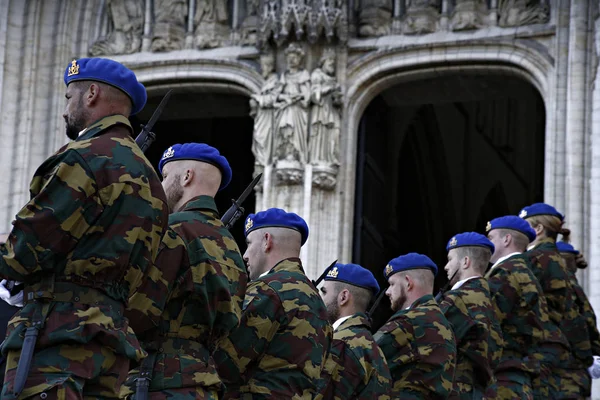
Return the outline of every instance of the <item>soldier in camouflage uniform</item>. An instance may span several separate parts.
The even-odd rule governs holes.
[[[549,382],[552,396],[557,399],[566,398],[571,399],[577,397],[581,389],[590,385],[587,369],[593,362],[590,342],[584,316],[580,314],[576,306],[577,296],[571,284],[564,260],[558,252],[555,244],[557,236],[560,232],[568,241],[569,231],[563,228],[564,218],[554,207],[543,203],[536,203],[523,209],[519,216],[527,221],[536,232],[536,237],[525,255],[530,259],[529,265],[540,283],[547,301],[550,319],[562,332],[568,341],[571,349],[570,358],[558,360],[554,363],[552,377]]]
[[[492,304],[488,282],[483,276],[494,251],[494,245],[483,235],[471,232],[456,235],[447,243],[448,262],[445,267],[452,288],[438,300],[441,309],[452,326],[457,342],[457,363],[451,399],[483,399],[486,388],[494,382],[494,372],[501,358],[503,345],[502,332],[496,318],[494,305]]]
[[[557,248],[561,255],[564,259],[567,266],[567,270],[569,274],[570,282],[576,294],[577,298],[576,305],[580,314],[584,317],[591,346],[591,351],[594,356],[600,356],[600,334],[597,327],[596,316],[587,296],[579,284],[576,275],[577,268],[581,265],[587,268],[587,263],[578,263],[576,258],[581,253],[571,245],[564,242],[557,242]],[[584,397],[591,397],[591,381],[588,379],[588,383],[581,387],[580,395]]]
[[[391,306],[395,313],[375,335],[375,339],[385,355],[392,376],[393,384],[389,393],[392,399],[426,399],[430,400],[447,399],[452,389],[457,355],[455,338],[450,324],[441,311],[432,294],[434,277],[437,273],[437,266],[426,256],[414,252],[391,260],[385,268],[384,273],[390,285],[386,292],[391,301]]]
[[[142,285],[131,299],[126,315],[150,357],[142,363],[141,370],[133,371],[127,385],[123,388],[122,397],[136,392],[136,384],[146,371],[151,379],[149,390],[151,399],[217,399],[222,384],[211,355],[219,343],[239,324],[247,277],[241,254],[232,236],[220,220],[214,200],[215,193],[228,186],[232,175],[228,161],[214,148],[205,144],[188,143],[174,145],[165,151],[158,167],[163,176],[163,184],[172,213],[169,217],[169,229],[164,237],[155,265]]]
[[[312,399],[330,346],[332,330],[327,318],[327,310],[315,287],[305,274],[299,257],[301,246],[307,241],[308,227],[303,219],[297,215],[274,208],[258,213],[249,215],[245,224],[245,233],[248,246],[244,256],[250,279],[244,301],[242,320],[239,328],[235,330],[216,352],[214,358],[226,386],[224,398],[247,399]]]
[[[494,264],[486,275],[499,322],[503,333],[504,345],[501,361],[495,372],[497,383],[488,388],[486,398],[515,399],[551,398],[548,383],[551,378],[551,369],[558,360],[568,357],[568,344],[560,331],[549,319],[547,304],[540,285],[528,265],[528,258],[522,253],[536,234],[526,222],[515,216],[505,216],[493,220],[487,224],[488,237],[496,248],[491,260]]]
[[[67,103],[65,115],[68,137],[73,140],[45,161],[37,170],[30,186],[31,199],[18,213],[6,245],[0,246],[0,276],[25,283],[25,305],[11,321],[2,351],[7,358],[7,370],[1,399],[14,399],[17,381],[17,364],[26,361],[20,354],[28,349],[23,339],[26,329],[34,324],[39,330],[37,342],[21,398],[37,396],[41,398],[116,398],[129,369],[130,360],[140,361],[145,355],[123,314],[124,306],[155,259],[161,239],[167,225],[168,211],[165,195],[154,169],[131,137],[133,130],[127,117],[141,110],[146,102],[146,92],[131,70],[112,60],[93,58],[73,61],[64,74]],[[36,328],[29,328],[28,333],[36,333]]]
[[[376,279],[370,271],[356,264],[341,264],[337,263],[327,272],[321,289],[321,295],[326,306],[329,320],[333,325],[334,332],[331,350],[324,369],[320,392],[316,399],[349,400],[389,399],[388,393],[391,383],[390,372],[382,352],[370,333],[370,322],[366,312],[371,299],[379,293],[380,289]]]

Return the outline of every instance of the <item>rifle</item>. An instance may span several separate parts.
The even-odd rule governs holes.
[[[375,300],[373,304],[367,313],[367,314],[369,317],[370,318],[379,305],[379,304],[383,298],[387,289],[385,290],[381,290],[381,291],[378,296]]]
[[[458,271],[459,270],[457,270],[448,281],[444,287],[443,286],[435,297],[436,302],[439,302],[444,293],[447,291],[450,286],[450,284],[456,275]]]
[[[329,270],[336,264],[338,260],[337,259],[331,263],[322,273],[316,281],[314,279],[312,282],[315,287],[316,288],[321,282],[325,277]]]
[[[258,174],[246,188],[237,200],[232,199],[232,204],[222,217],[221,220],[227,229],[230,229],[237,220],[243,215],[245,211],[242,205],[243,203],[252,191],[261,178],[263,173]]]
[[[145,153],[156,138],[156,134],[151,131],[154,125],[157,121],[171,96],[173,90],[171,88],[165,95],[152,115],[149,121],[146,125],[142,125],[142,130],[138,135],[135,140],[140,149]]]

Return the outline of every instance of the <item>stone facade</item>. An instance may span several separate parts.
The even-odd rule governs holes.
[[[584,251],[592,267],[581,277],[596,310],[600,310],[600,167],[600,90],[596,82],[599,76],[600,26],[597,2],[586,0],[193,0],[30,0],[0,0],[0,148],[5,156],[0,158],[0,187],[5,188],[0,199],[0,225],[7,230],[14,215],[28,198],[28,183],[37,166],[64,142],[62,69],[73,58],[94,55],[114,58],[135,70],[151,96],[178,82],[193,82],[196,87],[247,96],[254,123],[255,173],[264,172],[262,187],[257,191],[257,209],[278,206],[300,213],[311,225],[311,239],[303,252],[310,275],[315,276],[335,258],[348,263],[352,256],[359,122],[368,104],[383,90],[399,83],[457,72],[503,74],[517,77],[537,88],[545,105],[545,160],[544,199],[566,213],[574,245]]]

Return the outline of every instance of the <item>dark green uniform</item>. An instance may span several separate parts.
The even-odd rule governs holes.
[[[10,322],[3,353],[7,356],[7,370],[2,398],[10,400],[25,330],[35,318],[46,321],[38,336],[36,349],[22,398],[43,392],[72,396],[95,396],[116,397],[129,369],[129,360],[140,361],[145,355],[123,314],[124,306],[154,261],[167,223],[168,213],[165,196],[155,171],[131,137],[132,130],[126,117],[116,115],[104,118],[91,125],[80,137],[62,148],[39,167],[31,183],[31,200],[18,212],[8,243],[0,247],[0,274],[3,278],[26,282],[25,305]]]

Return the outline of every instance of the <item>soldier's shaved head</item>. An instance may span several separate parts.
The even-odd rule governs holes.
[[[529,244],[529,239],[525,234],[515,230],[509,229],[493,229],[488,234],[488,239],[495,245],[495,250],[490,260],[493,264],[499,259],[511,253],[520,253],[524,252]]]
[[[320,291],[327,309],[329,321],[333,323],[340,318],[358,313],[365,313],[370,302],[373,296],[371,290],[352,285],[344,282],[324,281]]]
[[[264,227],[253,231],[248,234],[246,238],[248,247],[243,257],[246,263],[250,279],[253,280],[259,277],[263,273],[268,271],[279,262],[288,258],[299,258],[302,238],[301,233],[293,229],[278,227]]]
[[[219,168],[211,164],[194,160],[176,160],[166,164],[163,168],[163,188],[167,196],[168,205],[173,212],[177,211],[190,200],[198,196],[203,195],[214,197],[218,191],[221,183],[222,176]]]
[[[66,130],[67,136],[73,140],[77,138],[80,131],[84,129],[92,123],[107,116],[119,114],[126,116],[130,115],[132,107],[131,99],[122,91],[110,85],[101,82],[93,81],[76,81],[68,84],[65,96],[67,100],[67,105],[63,117],[67,125]]]
[[[395,311],[409,306],[415,301],[421,297],[428,294],[432,294],[434,282],[434,275],[431,269],[422,268],[424,269],[413,269],[396,273],[389,278],[389,286],[386,293],[390,299],[392,309]]]

